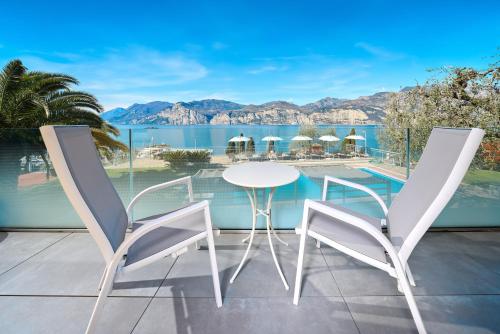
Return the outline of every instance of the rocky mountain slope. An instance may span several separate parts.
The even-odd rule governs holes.
[[[143,124],[144,121],[157,114],[164,110],[171,108],[173,104],[169,102],[156,101],[143,104],[134,104],[127,108],[116,108],[105,112],[101,114],[102,118],[111,123],[120,124]]]
[[[214,99],[197,101],[172,103],[157,101],[144,104],[135,104],[127,108],[116,108],[102,114],[103,118],[111,123],[118,124],[172,125],[207,124],[301,124],[366,123],[379,123],[383,120],[385,113],[385,106],[391,93],[387,92],[381,92],[370,96],[363,96],[353,100],[327,97],[318,101],[301,106],[284,101],[274,101],[258,105],[244,105],[228,101]]]

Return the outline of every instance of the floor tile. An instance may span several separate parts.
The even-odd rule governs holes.
[[[13,269],[3,275],[0,275],[0,294],[17,295],[62,295],[85,296],[98,296],[98,285],[105,266],[104,261],[93,239],[86,233],[74,233]],[[153,296],[170,269],[173,259],[168,257],[146,267],[119,277],[114,288],[113,295]]]
[[[465,254],[484,266],[486,270],[490,270],[500,275],[500,232],[495,233],[489,232],[456,232],[452,234],[456,242],[457,246],[462,249]]]
[[[139,269],[120,275],[116,277],[111,296],[152,296],[156,293],[163,282],[175,261],[175,259],[170,256],[164,258]]]
[[[241,250],[234,251],[217,249],[217,259],[222,292],[224,296],[233,297],[253,297],[292,296],[295,280],[298,249],[298,243],[292,240],[296,236],[281,236],[290,246],[283,245],[274,240],[277,257],[290,287],[289,291],[285,290],[274,263],[266,237],[258,235],[255,240],[261,245],[258,249],[251,249],[246,262],[233,284],[228,283],[237,268],[244,254]],[[164,284],[160,290],[157,296],[212,297],[213,292],[208,252],[203,246],[200,251],[192,252],[181,255],[169,274]],[[312,243],[308,243],[308,252],[304,262],[304,275],[302,296],[339,296],[339,291],[320,251],[316,249]],[[233,239],[237,243],[241,242],[241,238]],[[232,246],[226,242],[225,246]]]
[[[69,233],[54,233],[32,232],[0,232],[0,254],[2,254],[0,261],[0,274],[1,274],[29,258],[39,252],[69,235]]]
[[[100,276],[104,268],[104,261],[90,235],[83,233],[76,233],[69,236],[10,271],[0,277],[0,294],[27,295],[96,295]]]
[[[390,295],[398,295],[397,285],[397,281],[385,272],[362,262],[340,252],[326,245],[322,245],[321,250],[329,267],[332,272],[336,282],[343,296]]]
[[[98,326],[99,333],[129,333],[134,327],[137,333],[351,333],[388,333],[410,333],[416,330],[405,299],[397,290],[396,281],[384,272],[353,259],[325,245],[317,250],[313,239],[308,239],[306,246],[303,287],[298,307],[292,304],[299,240],[295,234],[279,234],[289,245],[283,245],[273,238],[276,253],[291,289],[285,290],[274,265],[266,234],[257,234],[247,262],[233,284],[228,282],[244,254],[246,245],[241,242],[246,234],[223,234],[216,238],[216,248],[224,305],[218,310],[215,304],[207,245],[202,241],[200,250],[191,249],[175,259],[170,256],[143,268],[118,277]],[[0,333],[83,333],[96,300],[97,286],[105,263],[95,243],[87,233],[29,233],[0,234],[0,251],[5,252],[11,260],[0,263],[7,271],[0,275]],[[500,318],[496,315],[500,309],[500,233],[496,232],[426,233],[409,260],[418,287],[413,288],[419,308],[429,333],[500,333]]]
[[[496,295],[471,295],[469,296],[434,296],[416,297],[418,305],[423,309],[422,316],[427,324],[430,333],[468,333],[473,334],[500,333],[500,319],[498,315],[500,308],[500,296]]]
[[[20,334],[33,334],[37,333],[44,334],[61,333],[70,334],[83,333],[87,326],[96,298],[90,297],[59,297],[3,296],[0,300],[0,316],[1,332],[5,334],[11,333]],[[97,324],[96,333],[130,333],[148,304],[150,298],[130,298],[112,297],[107,300]]]
[[[500,296],[479,296],[425,296],[415,297],[421,314],[428,333],[500,333],[500,320],[497,315],[500,307]],[[389,333],[417,333],[414,322],[404,296],[360,296],[358,297],[346,297],[345,299],[357,325],[362,334]]]
[[[412,333],[416,333],[417,331],[412,319],[411,314],[403,296],[357,296],[355,297],[345,297],[345,300],[356,323],[362,334],[373,334]],[[421,306],[419,310],[423,313]]]
[[[217,309],[213,298],[189,298],[185,299],[169,298],[155,298],[139,322],[134,333],[165,333],[169,332],[182,333],[260,333],[358,333],[357,329],[343,300],[337,297],[322,298],[318,297],[307,297],[302,299],[299,306],[294,306],[289,298],[228,298],[221,309]]]
[[[439,295],[462,294],[500,294],[500,275],[489,267],[486,258],[496,256],[486,246],[492,242],[482,242],[478,240],[475,245],[469,241],[471,237],[445,232],[435,232],[426,234],[414,250],[409,260],[409,264],[417,285],[413,290],[416,295]],[[483,251],[479,251],[477,247],[482,247]],[[472,232],[466,235],[473,235]],[[483,244],[484,248],[479,245]],[[500,256],[499,252],[495,253]]]

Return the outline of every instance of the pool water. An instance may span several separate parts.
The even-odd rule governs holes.
[[[391,186],[395,193],[398,193],[404,185],[404,181],[391,177],[375,171],[368,168],[360,168],[360,170],[364,172],[372,175],[375,177],[379,178],[388,182],[390,182]]]
[[[277,188],[273,199],[272,212],[272,221],[275,229],[293,229],[301,222],[304,199],[320,200],[322,194],[323,177],[311,177],[302,173],[297,181],[291,184]],[[251,210],[248,197],[244,189],[226,184],[225,187],[231,188],[221,192],[226,196],[218,196],[216,191],[211,202],[212,217],[214,224],[223,229],[246,229],[251,228]],[[364,192],[341,186],[332,184],[329,188],[327,199],[350,209],[369,215],[382,218],[383,213],[377,202]],[[404,184],[400,181],[369,170],[359,170],[358,176],[364,174],[364,184],[372,189],[385,200],[388,205]],[[259,207],[263,208],[267,200],[268,192],[262,190],[257,193]],[[265,229],[265,217],[259,216],[256,228]]]

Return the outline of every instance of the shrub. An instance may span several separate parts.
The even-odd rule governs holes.
[[[195,151],[186,151],[187,160],[188,162],[197,163],[209,163],[211,158],[211,154],[210,151],[206,150],[199,150]]]
[[[172,150],[163,153],[160,155],[161,159],[168,162],[171,167],[175,168],[183,166],[189,163],[209,163],[211,158],[211,153],[207,150],[198,150],[194,151],[186,150]]]
[[[187,154],[185,150],[172,150],[174,151],[169,151],[165,152],[160,155],[161,159],[168,162],[170,166],[175,168],[176,167],[184,165],[188,162],[187,158]]]

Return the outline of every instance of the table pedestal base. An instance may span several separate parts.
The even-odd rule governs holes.
[[[252,244],[255,233],[255,230],[257,218],[258,215],[262,215],[266,217],[266,227],[268,239],[271,251],[275,265],[279,274],[284,285],[286,290],[289,290],[289,287],[280,267],[275,253],[272,241],[271,235],[271,231],[276,239],[282,243],[288,246],[288,244],[280,238],[276,233],[272,225],[271,220],[271,209],[272,199],[274,194],[275,188],[271,188],[271,190],[268,197],[266,209],[265,210],[257,209],[257,204],[256,193],[254,188],[252,188],[252,195],[248,189],[246,191],[250,201],[252,210],[252,229],[249,236],[242,240],[245,242],[248,240],[248,245],[244,255],[236,271],[231,278],[230,283],[233,283],[235,279],[239,273],[245,262]]]

